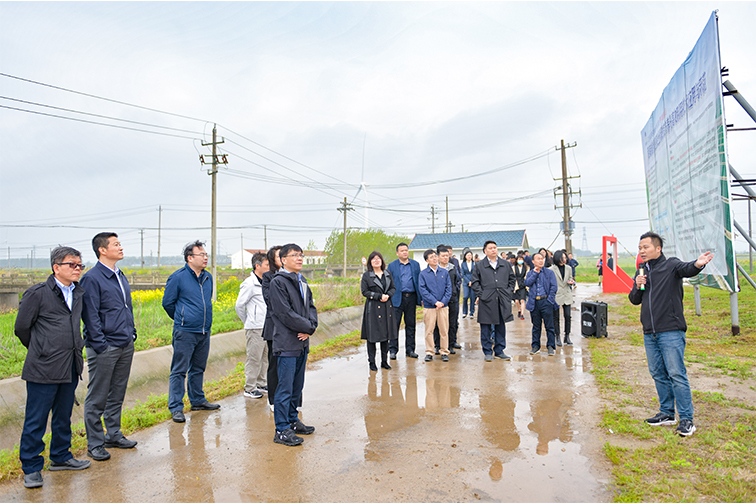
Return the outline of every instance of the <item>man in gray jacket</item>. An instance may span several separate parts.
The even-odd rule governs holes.
[[[28,289],[21,299],[15,325],[15,334],[28,350],[21,378],[26,381],[27,397],[23,429],[19,449],[19,456],[24,474],[24,487],[37,488],[43,485],[42,471],[45,461],[41,453],[45,450],[44,436],[49,416],[52,410],[50,453],[50,471],[69,470],[81,470],[89,467],[92,462],[74,459],[70,451],[71,441],[71,415],[75,398],[75,391],[83,369],[83,341],[80,328],[81,321],[83,289],[78,286],[78,280],[83,269],[80,252],[70,247],[57,247],[51,251],[51,262],[53,273],[47,280]]]
[[[246,340],[246,352],[244,396],[256,399],[262,398],[267,391],[268,347],[262,335],[267,309],[262,290],[262,275],[269,270],[269,263],[265,254],[258,252],[252,256],[253,271],[247,279],[242,282],[235,306],[236,312],[244,324]]]

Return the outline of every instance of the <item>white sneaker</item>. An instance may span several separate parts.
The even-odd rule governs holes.
[[[244,396],[248,398],[258,399],[263,397],[263,393],[257,389],[256,389],[251,392],[244,391]]]

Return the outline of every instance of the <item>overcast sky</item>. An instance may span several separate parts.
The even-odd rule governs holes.
[[[162,254],[177,256],[186,241],[210,238],[211,179],[198,154],[208,154],[213,122],[226,142],[219,147],[230,162],[218,175],[218,233],[221,253],[233,253],[241,247],[263,248],[265,224],[269,246],[294,241],[305,247],[311,239],[320,250],[331,231],[343,224],[337,208],[344,197],[356,205],[348,224],[410,235],[430,232],[431,206],[438,208],[437,231],[444,229],[446,196],[454,232],[526,228],[531,246],[563,247],[553,190],[562,171],[556,147],[561,139],[578,145],[566,152],[577,203],[573,246],[582,247],[584,232],[590,249],[598,252],[602,235],[612,233],[633,252],[648,220],[640,133],[670,79],[692,49],[713,10],[719,9],[721,56],[732,83],[756,105],[756,4],[752,2],[599,2],[298,3],[0,2],[0,73],[172,114],[151,111],[0,75],[0,105],[148,131],[135,131],[0,108],[0,257],[26,257],[35,244],[38,259],[59,243],[79,248],[88,262],[94,261],[90,238],[101,229],[118,232],[128,255],[140,254],[140,229],[144,229],[144,255],[157,254],[158,207],[162,205]],[[756,177],[755,131],[729,133],[729,160],[745,177]],[[726,121],[738,127],[755,126],[731,98],[725,98]],[[734,202],[735,219],[747,226],[746,202]],[[9,99],[69,109],[64,111]],[[735,248],[746,250],[741,238]]]

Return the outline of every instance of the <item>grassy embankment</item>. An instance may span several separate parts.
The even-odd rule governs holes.
[[[166,314],[161,305],[163,290],[132,291],[132,299],[138,338],[134,345],[137,351],[168,345],[171,343],[173,322]],[[312,285],[313,297],[317,310],[321,312],[348,306],[360,305],[364,299],[359,292],[359,280],[349,279],[343,281],[337,280]],[[20,375],[26,354],[26,349],[15,336],[13,330],[17,312],[0,314],[0,379]],[[213,307],[212,335],[244,328],[236,313],[234,307],[241,280],[233,278],[219,285],[217,299]]]
[[[688,322],[686,360],[693,396],[697,431],[691,438],[682,438],[674,434],[674,427],[650,427],[642,421],[658,411],[658,401],[653,382],[648,373],[638,307],[631,305],[624,294],[600,296],[610,304],[610,338],[589,341],[593,372],[605,403],[600,426],[605,430],[609,439],[603,449],[612,466],[617,502],[669,502],[704,501],[751,502],[756,495],[756,374],[756,292],[741,278],[742,290],[739,294],[741,335],[731,336],[729,294],[715,289],[701,289],[702,317],[695,316],[693,287],[685,286],[685,315]]]

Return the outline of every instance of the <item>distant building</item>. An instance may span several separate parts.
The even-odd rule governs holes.
[[[234,269],[242,269],[242,260],[245,269],[252,269],[251,261],[252,257],[255,253],[260,252],[265,254],[268,250],[258,249],[243,249],[231,255],[231,267]],[[325,264],[325,255],[323,251],[304,250],[304,267]]]
[[[422,254],[429,248],[435,249],[440,244],[453,247],[453,255],[461,261],[463,249],[469,248],[473,254],[478,254],[480,258],[484,258],[483,245],[488,239],[497,242],[498,252],[515,252],[529,248],[526,230],[473,232],[440,233],[430,234],[417,234],[409,244],[410,256],[420,263],[422,269],[426,266]]]

